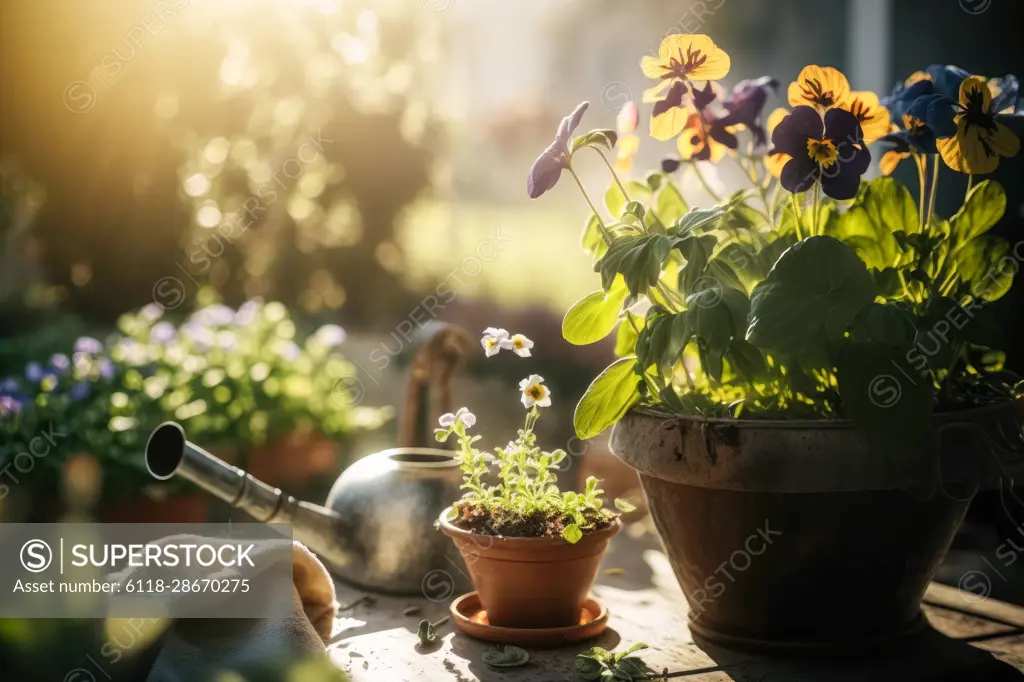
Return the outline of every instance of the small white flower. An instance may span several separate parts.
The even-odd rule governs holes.
[[[516,334],[502,341],[501,346],[503,348],[511,350],[517,355],[521,357],[530,357],[531,353],[530,349],[534,346],[534,342],[522,334]]]
[[[455,415],[451,413],[445,413],[439,418],[438,422],[440,426],[446,428],[450,427],[454,424],[455,420]]]
[[[509,335],[505,329],[489,327],[484,330],[481,340],[481,344],[485,351],[485,356],[488,357],[498,354],[504,343],[508,339]]]
[[[529,409],[535,406],[540,407],[546,407],[551,405],[550,390],[543,384],[544,378],[535,374],[521,381],[519,385],[522,392],[521,400],[525,408]]]
[[[476,424],[477,420],[476,416],[472,413],[467,410],[460,414],[459,418],[462,422],[467,428],[472,428]]]

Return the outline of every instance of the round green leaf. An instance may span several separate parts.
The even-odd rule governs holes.
[[[592,382],[576,407],[574,418],[574,427],[578,437],[584,439],[594,437],[618,421],[640,398],[637,388],[638,376],[632,371],[636,358],[632,356],[627,356],[616,361],[608,367]]]
[[[627,294],[624,286],[614,286],[610,292],[598,290],[577,301],[567,312],[562,322],[562,333],[565,340],[575,345],[587,345],[601,340],[613,331],[618,321],[621,308]]]

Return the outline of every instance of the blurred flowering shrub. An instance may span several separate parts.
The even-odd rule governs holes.
[[[346,332],[336,325],[325,325],[299,342],[296,327],[283,304],[252,299],[235,310],[221,304],[204,307],[179,324],[163,319],[163,309],[153,304],[118,319],[119,332],[102,341],[87,336],[78,338],[66,354],[54,354],[47,363],[29,362],[21,374],[0,380],[0,467],[16,477],[32,478],[34,468],[54,475],[71,455],[83,451],[99,457],[104,467],[104,500],[128,494],[149,480],[141,455],[150,429],[169,418],[183,423],[191,439],[205,446],[232,445],[243,447],[262,444],[298,429],[318,431],[336,442],[357,430],[378,428],[391,415],[387,409],[359,406],[362,393],[356,370],[338,351]]]

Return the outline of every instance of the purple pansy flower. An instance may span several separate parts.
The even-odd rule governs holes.
[[[530,170],[527,182],[527,187],[530,198],[537,198],[555,186],[560,176],[561,172],[569,167],[570,157],[570,145],[572,136],[590,102],[583,102],[568,116],[562,119],[557,131],[555,139],[535,161]]]
[[[96,354],[102,352],[102,345],[100,341],[92,337],[82,336],[77,339],[74,345],[74,351],[92,354]]]
[[[730,97],[722,103],[728,113],[721,122],[724,125],[744,125],[752,132],[756,146],[764,146],[767,142],[767,137],[762,120],[763,111],[769,95],[775,93],[779,86],[778,80],[765,76],[757,79],[740,81],[733,89]]]
[[[870,163],[870,154],[864,145],[860,123],[854,115],[842,109],[830,109],[825,113],[824,122],[816,110],[808,106],[798,106],[775,127],[772,138],[776,151],[790,155],[790,159],[783,168],[780,179],[783,187],[793,193],[808,191],[820,178],[822,191],[827,195],[838,200],[851,199],[857,194],[861,177]]]
[[[12,415],[20,413],[22,406],[22,404],[12,396],[2,395],[4,396],[0,396],[0,416]]]
[[[112,360],[107,357],[102,357],[97,360],[97,370],[100,377],[104,379],[109,379],[113,377],[115,373],[115,366]]]
[[[61,374],[67,372],[70,368],[71,362],[67,355],[57,353],[52,356],[49,362],[50,366],[56,373]]]
[[[240,306],[234,317],[235,324],[242,326],[248,326],[254,321],[256,315],[263,303],[262,298],[254,298],[247,301]]]
[[[661,160],[661,168],[663,173],[669,174],[675,172],[681,166],[681,160],[677,157],[673,157],[666,157]]]
[[[163,321],[156,324],[151,328],[149,336],[151,342],[158,343],[166,343],[174,339],[177,333],[175,327],[169,322]]]
[[[279,344],[278,352],[283,359],[287,361],[293,361],[299,358],[301,354],[301,351],[295,343],[291,341],[284,341]]]
[[[0,395],[10,395],[16,393],[19,387],[17,380],[12,377],[9,377],[0,382]]]

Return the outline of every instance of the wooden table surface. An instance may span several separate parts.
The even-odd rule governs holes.
[[[687,627],[687,605],[656,539],[647,533],[622,534],[614,540],[592,593],[611,610],[609,629],[594,641],[556,649],[529,649],[530,663],[522,667],[494,669],[483,663],[482,654],[495,646],[460,634],[450,622],[440,629],[444,642],[426,652],[418,647],[417,626],[421,619],[439,620],[457,595],[431,594],[434,599],[373,596],[372,603],[361,603],[340,613],[329,655],[356,682],[568,682],[574,680],[574,656],[594,645],[616,650],[641,640],[651,646],[643,658],[657,670],[687,671],[677,678],[689,682],[859,682],[909,681],[978,682],[1024,679],[1024,608],[959,592],[956,588],[932,583],[925,600],[925,611],[933,629],[884,654],[869,651],[853,653],[841,660],[788,660],[695,645]],[[345,607],[367,594],[339,583],[339,601]],[[403,615],[410,607],[418,607],[418,613]]]

